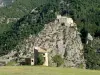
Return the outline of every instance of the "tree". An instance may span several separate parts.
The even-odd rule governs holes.
[[[57,68],[58,67],[62,65],[64,61],[60,55],[55,55],[52,59],[54,62],[55,63],[57,64]]]
[[[87,32],[86,28],[82,28],[80,32],[81,32],[81,37],[82,43],[86,44],[87,40],[88,30]]]
[[[84,56],[86,60],[86,68],[89,69],[100,69],[100,54],[95,51],[95,49],[88,45],[85,45],[84,48]]]

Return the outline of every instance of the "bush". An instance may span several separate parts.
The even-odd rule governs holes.
[[[86,68],[89,69],[100,69],[100,54],[98,53],[96,53],[95,49],[88,45],[85,45],[84,48],[84,56],[86,60]]]
[[[64,62],[61,56],[59,55],[55,55],[52,59],[54,62],[55,63],[57,64],[57,67],[61,66],[63,63]]]
[[[86,28],[82,28],[80,32],[81,33],[81,37],[82,43],[86,44],[87,40],[88,30],[87,32]]]
[[[37,65],[43,65],[44,61],[45,61],[43,55],[41,54],[39,54],[37,60]]]

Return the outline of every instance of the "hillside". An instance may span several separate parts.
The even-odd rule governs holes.
[[[31,46],[30,48],[31,44],[32,46],[36,45],[38,46],[49,47],[47,48],[53,47],[52,49],[56,51],[55,54],[57,54],[56,52],[63,54],[62,52],[64,51],[65,53],[65,57],[69,59],[70,59],[70,58],[66,57],[66,50],[70,51],[69,52],[68,56],[70,56],[72,60],[67,60],[78,64],[78,67],[81,65],[81,60],[80,57],[83,58],[85,58],[86,68],[89,69],[100,69],[100,56],[99,52],[100,48],[100,42],[99,44],[100,38],[100,4],[99,6],[100,1],[98,0],[75,0],[48,0],[50,1],[44,0],[27,0],[29,1],[25,0],[23,3],[23,0],[17,0],[17,1],[12,4],[12,5],[8,7],[0,8],[1,12],[0,10],[1,17],[5,17],[4,16],[12,18],[20,18],[16,23],[15,21],[6,25],[5,22],[5,20],[3,25],[1,24],[3,27],[5,24],[5,26],[4,30],[1,26],[1,29],[3,29],[1,34],[0,35],[0,56],[8,54],[10,51],[14,50],[21,51],[25,50],[28,45],[28,50],[30,50]],[[71,17],[77,25],[76,28],[72,26],[72,27],[67,28],[65,25],[71,25],[66,22],[59,24],[59,23],[54,23],[54,22],[57,18],[57,14],[61,14],[63,16]],[[53,35],[57,35],[60,34],[55,40],[52,40]],[[48,36],[50,35],[51,36],[50,39],[44,39],[45,37],[43,36]],[[88,37],[88,33],[93,39],[94,40],[89,40]],[[34,41],[32,39],[39,39],[39,41]],[[52,43],[49,42],[52,42],[57,43],[52,46]],[[59,32],[63,32],[67,35],[63,35],[63,33],[59,33]],[[49,33],[50,29],[55,28]],[[62,36],[64,41],[62,45],[62,43]],[[76,59],[77,60],[79,60],[79,63],[77,63]],[[42,41],[41,38],[45,41],[41,42]],[[46,26],[48,27],[45,31]],[[8,28],[5,30],[6,26]],[[29,40],[30,41],[30,39],[32,40],[30,43]],[[77,37],[74,35],[78,35]],[[53,33],[54,34],[49,34],[51,33]],[[72,57],[76,56],[75,58]],[[62,26],[60,27],[59,25],[60,25]],[[43,32],[43,33],[40,32],[44,31]],[[54,33],[52,32],[53,30],[54,32]],[[10,11],[12,12],[7,12]],[[69,20],[68,23],[70,22]],[[53,25],[54,27],[51,26]],[[44,37],[40,37],[41,36],[42,36]],[[77,28],[78,26],[78,30]],[[65,27],[65,31],[64,30]],[[75,34],[74,32],[75,30]],[[81,40],[80,38],[81,36]],[[29,45],[28,44],[28,43],[29,42]]]
[[[61,55],[62,58],[64,58],[64,62],[63,66],[70,67],[80,67],[80,65],[82,65],[84,69],[84,62],[83,51],[83,47],[80,36],[78,33],[76,24],[73,22],[72,18],[70,18],[66,16],[62,16],[59,18],[56,18],[55,20],[48,23],[44,25],[43,29],[39,31],[36,35],[34,33],[33,35],[31,34],[25,39],[17,45],[15,50],[19,50],[19,57],[30,57],[32,52],[33,52],[35,47],[38,47],[48,49],[53,52],[50,52],[49,55],[49,59],[50,57],[49,64],[50,66],[54,66],[53,65],[52,57],[56,55],[57,54]],[[57,15],[57,17],[58,17],[61,15]]]
[[[25,15],[29,14],[31,11],[33,9],[48,2],[50,1],[48,0],[23,0],[25,1],[21,0],[15,0],[13,3],[4,7],[0,8],[0,34],[11,29],[12,23],[10,22],[15,22],[20,18],[21,18]],[[3,2],[8,3],[10,3],[10,0],[3,0]]]
[[[3,50],[4,52],[5,53],[7,52],[5,51],[10,52],[8,50],[12,50],[15,46],[16,48],[16,46],[19,42],[20,40],[20,42],[25,38],[26,38],[31,34],[35,34],[35,35],[39,33],[44,27],[44,23],[45,24],[55,19],[55,13],[54,12],[56,11],[51,12],[48,10],[52,10],[56,9],[52,6],[48,4],[42,6],[37,8],[36,11],[40,11],[37,13],[31,13],[27,15],[26,15],[23,17],[13,25],[11,30],[3,33],[4,34],[1,34],[0,38],[2,39],[0,43],[1,47],[0,46],[1,50],[2,53],[0,53],[1,54],[3,54]],[[9,39],[10,42],[8,42]],[[48,11],[45,11],[46,10]]]
[[[23,0],[25,1],[22,0],[18,0],[16,1],[11,5],[6,7],[0,8],[0,17],[14,18],[20,18],[29,13],[29,11],[30,13],[32,9],[36,7],[46,3],[47,2],[49,1],[47,0]],[[3,0],[3,1],[8,3],[7,0]]]

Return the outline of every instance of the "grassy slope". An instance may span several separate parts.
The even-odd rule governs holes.
[[[0,75],[100,75],[100,71],[91,70],[93,71],[89,70],[75,69],[64,68],[60,68],[48,67],[34,67],[28,66],[30,67],[26,66],[23,67],[24,66],[22,66],[20,67],[1,67],[0,70]]]

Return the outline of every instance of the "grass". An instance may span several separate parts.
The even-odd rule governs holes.
[[[13,66],[18,63],[15,62],[17,61],[11,61],[6,64],[8,66]]]
[[[0,75],[100,75],[100,71],[90,70],[75,69],[71,68],[72,69],[68,68],[63,68],[49,67],[44,67],[40,66],[42,67],[32,66],[15,66],[17,67],[14,66],[10,67],[12,66],[8,66],[6,67],[0,67]]]

